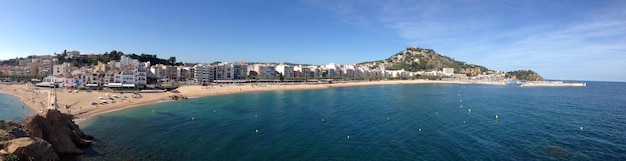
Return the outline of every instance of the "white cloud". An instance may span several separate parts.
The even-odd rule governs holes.
[[[344,1],[337,4],[327,1],[322,6],[346,20],[359,20],[351,23],[357,25],[364,24],[386,28],[408,43],[413,43],[420,46],[434,49],[439,52],[471,63],[480,64],[496,70],[507,70],[537,68],[536,71],[549,71],[547,77],[563,74],[593,76],[615,79],[613,75],[594,71],[603,70],[602,63],[613,68],[626,69],[626,63],[610,64],[617,62],[626,62],[626,8],[624,3],[592,5],[600,8],[591,8],[587,6],[576,6],[569,4],[552,3],[546,4],[536,4],[514,7],[516,2],[498,2],[478,3],[474,1],[459,1],[455,2],[427,1],[422,2],[408,1],[392,1],[358,2]],[[622,73],[621,81],[626,81],[626,77]],[[545,9],[554,9],[557,11],[545,11]],[[578,73],[583,71],[591,73]],[[580,11],[580,7],[586,7]],[[565,73],[556,73],[560,71]]]

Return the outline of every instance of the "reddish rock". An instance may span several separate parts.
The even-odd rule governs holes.
[[[13,135],[12,135],[8,132],[0,129],[0,141],[2,141],[14,139]]]
[[[15,155],[22,160],[59,160],[59,157],[54,151],[51,144],[42,139],[35,137],[20,137],[22,138],[13,139],[8,141],[4,141],[2,145],[7,152]]]
[[[42,115],[37,115],[27,118],[22,129],[32,136],[41,138],[51,144],[55,152],[60,155],[66,155],[83,154],[84,152],[78,148],[81,146],[85,146],[91,143],[84,138],[92,139],[89,136],[85,135],[73,121],[73,116],[59,112],[58,110],[49,110]]]

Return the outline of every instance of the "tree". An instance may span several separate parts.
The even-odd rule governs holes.
[[[176,63],[176,57],[171,57],[166,61],[168,61],[168,65],[175,65]]]

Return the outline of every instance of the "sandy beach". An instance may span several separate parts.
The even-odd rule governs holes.
[[[56,89],[58,103],[60,111],[71,114],[75,116],[75,122],[79,122],[98,114],[109,112],[141,105],[152,104],[167,101],[172,101],[171,96],[177,95],[191,98],[249,92],[273,91],[278,90],[302,90],[357,86],[375,85],[396,84],[417,84],[440,83],[465,84],[472,84],[472,82],[442,81],[420,80],[395,80],[391,81],[373,81],[351,82],[344,82],[329,84],[310,84],[294,83],[274,84],[270,83],[264,84],[228,84],[208,86],[182,86],[175,90],[179,92],[147,93],[141,93],[141,98],[134,98],[132,93],[126,92],[122,94],[120,93],[97,91],[88,92],[83,90],[76,91],[72,90],[70,91],[60,88]],[[41,111],[47,103],[48,99],[48,93],[51,89],[50,88],[34,87],[23,83],[21,84],[0,84],[0,92],[13,95],[20,97],[22,101],[36,111]],[[100,97],[108,102],[101,104]],[[93,106],[92,101],[98,102]],[[114,100],[108,100],[109,96]]]

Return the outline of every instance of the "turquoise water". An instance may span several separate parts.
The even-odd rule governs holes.
[[[36,113],[36,111],[32,110],[29,106],[25,105],[20,99],[20,98],[12,95],[1,93],[0,94],[0,120],[15,120],[22,121],[27,117]]]
[[[84,131],[98,138],[89,153],[80,160],[123,160],[132,158],[138,160],[626,160],[626,83],[588,82],[587,87],[545,88],[522,88],[515,86],[465,85],[439,84],[391,85],[349,87],[315,90],[262,92],[217,96],[164,103],[123,110],[96,116],[82,124]]]

